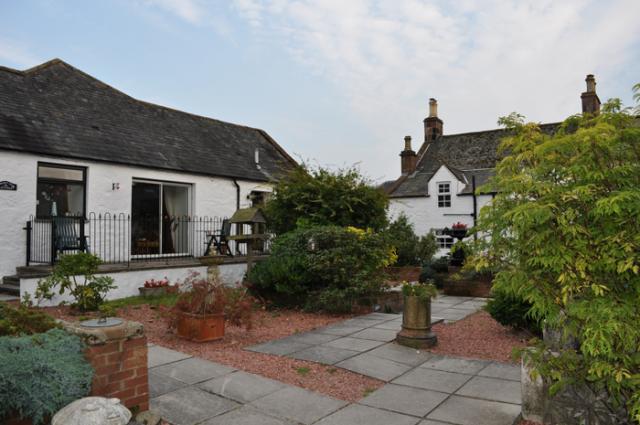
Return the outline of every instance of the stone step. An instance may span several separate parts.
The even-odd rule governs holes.
[[[11,284],[4,283],[0,284],[0,293],[12,295],[19,297],[20,295],[20,287],[21,286],[12,284]]]

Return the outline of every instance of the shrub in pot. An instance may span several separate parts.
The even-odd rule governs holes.
[[[431,330],[431,299],[437,295],[437,289],[432,283],[411,283],[403,282],[402,291],[404,298],[403,318],[402,329],[397,335],[396,340],[399,344],[409,346],[415,348],[425,348],[434,346],[437,342],[437,338]]]
[[[181,292],[172,310],[171,327],[175,328],[178,335],[183,338],[198,342],[217,340],[224,337],[224,321],[225,293],[223,285],[216,278],[208,280],[201,278],[198,273],[193,272],[180,286]]]
[[[145,297],[150,296],[158,296],[163,295],[167,293],[174,293],[178,291],[178,285],[170,285],[168,280],[166,276],[165,278],[160,280],[150,279],[145,281],[142,287],[139,287],[139,291],[141,296]]]

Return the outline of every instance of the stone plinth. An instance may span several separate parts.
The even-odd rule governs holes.
[[[64,322],[64,326],[68,331],[83,337],[88,345],[85,354],[95,371],[92,386],[91,395],[112,398],[118,398],[126,408],[142,411],[148,410],[149,404],[149,396],[147,362],[147,340],[144,333],[142,324],[130,321],[125,321],[118,325],[101,328],[88,328],[76,323]]]

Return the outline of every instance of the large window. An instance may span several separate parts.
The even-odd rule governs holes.
[[[437,182],[438,194],[438,208],[444,208],[451,207],[451,187],[450,182]]]
[[[134,181],[132,189],[132,213],[131,217],[132,229],[132,255],[178,255],[187,253],[189,245],[189,222],[191,190],[190,185],[176,183],[147,181]]]
[[[41,218],[56,216],[85,216],[85,195],[86,169],[82,167],[71,167],[62,165],[39,163],[38,166],[37,189],[37,198],[36,215]]]

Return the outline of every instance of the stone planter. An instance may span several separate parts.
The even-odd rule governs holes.
[[[143,287],[138,287],[140,295],[144,297],[157,296],[163,295],[167,293],[167,287],[165,286],[163,287],[149,287],[151,288]]]
[[[399,344],[415,348],[426,348],[435,346],[437,342],[437,337],[431,330],[431,304],[430,299],[424,300],[416,296],[404,296],[404,302],[402,330],[396,335],[396,340]]]
[[[222,339],[225,333],[224,324],[224,314],[195,314],[180,312],[178,313],[177,334],[181,337],[196,342],[204,342]]]

